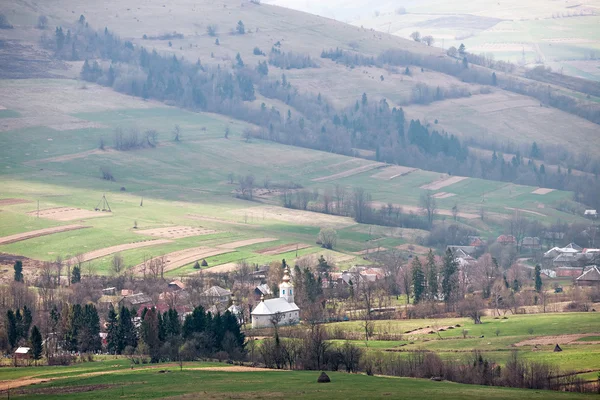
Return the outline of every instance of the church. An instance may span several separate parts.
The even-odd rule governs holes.
[[[278,325],[291,325],[299,322],[299,314],[300,310],[294,301],[294,287],[291,281],[289,268],[286,265],[282,282],[279,286],[279,298],[267,299],[266,301],[261,295],[261,301],[254,309],[251,313],[252,317],[252,328],[257,328],[272,327],[275,322]]]

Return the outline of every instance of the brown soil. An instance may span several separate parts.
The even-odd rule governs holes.
[[[437,190],[442,189],[442,188],[459,182],[468,178],[464,177],[456,176],[451,176],[453,177],[446,178],[424,185],[420,187],[421,189],[432,190]]]
[[[227,263],[212,267],[202,270],[202,272],[218,274],[221,273],[225,273],[235,271],[238,267],[238,263],[236,262],[229,262],[231,263]]]
[[[530,339],[519,342],[513,345],[519,347],[524,346],[547,345],[557,345],[572,344],[581,338],[588,336],[593,336],[598,334],[566,334],[568,335],[547,336],[543,336]],[[587,341],[583,342],[577,342],[577,344],[596,344],[600,343],[595,341]]]
[[[504,208],[508,210],[519,211],[527,213],[544,217],[546,217],[546,215],[535,211],[533,211],[522,209],[507,207]]]
[[[554,191],[554,189],[544,188],[539,188],[531,192],[533,194],[544,195],[549,193],[553,191]]]
[[[444,326],[440,327],[436,330],[432,328],[425,328],[414,330],[406,333],[409,334],[413,334],[418,335],[429,334],[434,333],[443,329],[446,330],[454,328],[454,326]]]
[[[254,239],[251,239],[233,242],[222,244],[217,246],[217,247],[227,249],[235,249],[246,246],[273,241],[278,240],[275,238],[258,238]]]
[[[39,210],[39,217],[59,221],[67,221],[90,218],[99,217],[104,217],[111,216],[111,212],[105,212],[86,210],[77,208],[69,207],[59,207],[55,208],[51,208],[47,209]],[[27,213],[28,215],[33,216],[38,216],[38,211],[36,210]]]
[[[443,199],[455,196],[455,194],[454,193],[438,192],[440,193],[435,193],[432,197],[436,198],[437,199]]]
[[[185,226],[171,226],[173,227],[160,228],[141,230],[136,230],[135,233],[157,237],[160,237],[172,239],[206,235],[218,232],[217,231],[209,229]]]
[[[163,239],[159,239],[155,240],[148,240],[137,242],[113,246],[100,249],[89,252],[83,254],[83,262],[103,257],[111,254],[116,253],[127,250],[143,247],[151,246],[168,243],[171,243],[171,240]],[[74,257],[68,261],[72,263],[76,263],[78,258]]]
[[[335,174],[323,177],[312,179],[312,181],[317,182],[322,182],[334,180],[343,178],[351,176],[365,172],[378,167],[384,166],[386,164],[378,163],[374,163],[370,164],[364,165],[363,166],[355,168]]]
[[[165,255],[165,264],[164,272],[166,272],[209,257],[231,252],[234,250],[224,249],[219,249],[203,247],[198,247],[196,248],[187,249],[171,253]],[[134,267],[133,271],[138,273],[142,272],[144,266],[143,263]]]
[[[222,367],[217,367],[195,368],[188,368],[188,370],[208,371],[229,372],[263,372],[270,371],[268,372],[282,371],[286,371],[281,369],[274,369],[254,367],[242,366],[226,366]]]
[[[0,245],[8,244],[24,240],[46,235],[80,229],[89,228],[89,226],[77,225],[66,225],[62,226],[55,227],[51,228],[48,228],[32,231],[22,233],[3,237],[0,237]]]
[[[0,206],[14,205],[17,204],[29,203],[30,202],[29,200],[12,198],[8,198],[6,199],[0,199]]]
[[[251,224],[256,222],[260,223],[265,220],[274,220],[294,223],[294,224],[324,227],[338,227],[340,228],[357,224],[354,220],[349,217],[330,215],[309,211],[290,209],[274,206],[259,206],[235,210],[230,213],[249,219],[247,223]]]
[[[187,218],[191,219],[196,220],[211,222],[215,222],[228,224],[242,226],[247,226],[247,224],[227,220],[215,217],[204,216],[192,214],[187,214]]]
[[[417,168],[406,167],[402,166],[391,166],[386,168],[385,168],[371,176],[373,178],[383,180],[391,180],[397,177],[407,175],[412,172],[417,170]]]
[[[388,249],[384,247],[372,247],[374,248],[370,248],[353,253],[359,255],[364,255],[378,252],[379,251],[385,251]]]
[[[297,249],[302,249],[307,248],[312,246],[300,243],[294,244],[288,244],[264,249],[257,251],[258,254],[267,255],[275,255],[293,251]]]

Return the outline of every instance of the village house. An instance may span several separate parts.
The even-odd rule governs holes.
[[[290,271],[286,266],[282,282],[279,286],[279,298],[275,298],[266,300],[262,297],[261,301],[254,309],[251,313],[252,319],[252,328],[261,328],[270,327],[275,324],[280,325],[289,325],[298,323],[300,318],[299,315],[300,310],[294,301],[294,287],[291,282]]]
[[[223,288],[219,286],[213,286],[206,290],[202,293],[202,297],[203,303],[207,304],[212,305],[219,303],[223,303],[228,304],[230,300],[231,296],[231,291]]]
[[[119,307],[125,306],[127,308],[133,308],[137,309],[150,308],[153,306],[153,302],[151,298],[147,295],[143,293],[136,293],[138,294],[133,294],[126,296],[121,299],[119,303]]]
[[[516,238],[512,235],[501,235],[497,238],[496,242],[502,245],[516,245],[517,243]]]
[[[24,363],[28,363],[31,358],[31,354],[30,350],[32,350],[28,347],[18,347],[15,351],[13,355],[14,359],[14,366],[18,365],[20,361]]]
[[[447,248],[451,250],[453,254],[457,257],[475,256],[477,251],[477,247],[475,246],[470,246],[452,245],[448,245]]]
[[[584,269],[581,267],[565,266],[560,267],[556,268],[556,277],[569,277],[574,278],[574,279],[578,277],[583,273]]]
[[[175,291],[184,290],[185,288],[185,284],[179,280],[174,280],[168,284],[168,288],[171,290]]]
[[[595,265],[586,267],[585,272],[576,278],[575,282],[577,286],[596,286],[600,287],[600,269]]]
[[[228,311],[235,316],[239,324],[241,325],[245,324],[245,321],[244,310],[241,306],[237,304],[237,300],[235,296],[233,296],[232,299],[232,305],[226,310]]]
[[[597,210],[591,209],[589,209],[584,211],[584,216],[590,218],[594,218],[594,219],[598,217],[598,215]]]
[[[254,297],[255,301],[260,301],[260,300],[262,296],[267,297],[271,295],[272,295],[272,293],[271,289],[268,284],[264,283],[255,287],[254,292]]]
[[[535,250],[541,250],[541,241],[539,237],[524,237],[521,243],[521,247],[522,249]]]

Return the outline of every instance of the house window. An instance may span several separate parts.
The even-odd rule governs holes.
[[[292,295],[292,289],[289,290],[289,295]]]
[[[285,289],[283,289],[282,292],[283,295],[285,295]]]

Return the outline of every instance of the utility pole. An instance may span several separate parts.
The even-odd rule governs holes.
[[[39,218],[39,200],[37,200],[37,218]]]

